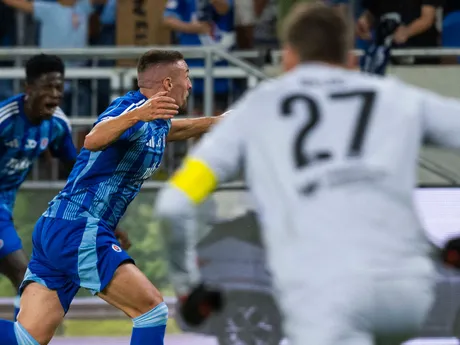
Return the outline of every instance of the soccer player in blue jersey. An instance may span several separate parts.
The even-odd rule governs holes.
[[[191,87],[188,67],[179,51],[148,51],[138,62],[138,91],[130,92],[114,101],[104,113],[100,115],[92,130],[88,135],[65,187],[50,203],[49,207],[38,221],[33,234],[33,253],[21,290],[21,309],[16,323],[0,320],[1,345],[48,344],[58,326],[62,321],[77,291],[82,287],[87,289],[109,303],[121,310],[133,320],[132,345],[163,344],[168,313],[168,309],[160,293],[137,267],[125,251],[121,249],[114,235],[114,230],[127,207],[138,193],[144,181],[152,175],[160,164],[167,141],[182,140],[199,136],[208,130],[220,118],[172,119],[180,107],[184,107]]]
[[[64,78],[64,64],[57,56],[45,55],[41,54],[33,57],[26,64],[26,86],[25,93],[15,96],[0,103],[0,272],[9,278],[18,290],[27,268],[28,259],[22,248],[22,244],[13,224],[13,207],[18,189],[27,176],[33,163],[44,151],[49,150],[54,156],[67,163],[73,164],[76,158],[76,151],[71,138],[71,130],[69,122],[58,106],[62,97]],[[15,306],[17,315],[19,304],[19,297]]]

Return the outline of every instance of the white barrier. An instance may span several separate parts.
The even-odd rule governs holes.
[[[82,320],[85,319],[123,319],[127,317],[124,313],[97,297],[80,297],[74,299],[66,317],[68,319]],[[0,319],[12,319],[14,307],[14,298],[0,298]],[[175,314],[176,297],[166,297],[164,298],[169,310],[169,317],[173,318]]]

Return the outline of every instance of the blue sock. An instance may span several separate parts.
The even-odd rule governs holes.
[[[168,308],[164,302],[162,302],[152,310],[138,317],[133,319],[133,330],[130,345],[164,345],[164,339],[168,315]]]
[[[15,297],[14,304],[14,319],[16,322],[17,318],[18,314],[19,314],[20,306],[20,295],[18,295]]]
[[[14,322],[4,320],[0,320],[0,325],[1,345],[39,345],[39,343],[34,339],[32,337],[18,322]]]

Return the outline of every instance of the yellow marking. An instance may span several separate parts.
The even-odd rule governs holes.
[[[193,203],[198,204],[204,201],[212,192],[216,188],[218,181],[216,176],[212,169],[207,166],[205,162],[194,158],[186,158],[181,169],[176,172],[170,180],[171,184],[185,193]]]

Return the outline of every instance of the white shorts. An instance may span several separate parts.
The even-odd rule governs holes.
[[[361,279],[350,280],[349,276],[345,281],[337,281],[322,287],[318,284],[297,289],[291,288],[291,292],[282,291],[281,305],[286,316],[285,323],[285,329],[290,345],[320,344],[325,345],[373,345],[377,338],[379,344],[391,345],[400,344],[414,337],[422,326],[430,310],[434,297],[434,277],[420,277],[416,278],[400,277],[394,277],[363,284]]]
[[[255,11],[254,6],[253,0],[235,0],[234,4],[235,14],[235,26],[251,26],[255,25],[256,21]]]

